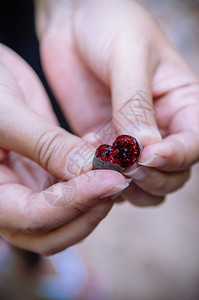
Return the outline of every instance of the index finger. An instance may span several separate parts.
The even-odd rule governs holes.
[[[51,230],[61,226],[89,210],[97,204],[104,200],[98,198],[110,190],[114,193],[120,192],[125,182],[124,176],[115,171],[105,170],[98,170],[83,174],[67,182],[58,183],[43,191],[38,193],[34,193],[28,188],[19,184],[8,184],[0,186],[0,211],[2,211],[0,222],[0,228],[14,232],[34,233],[35,234],[48,232]]]
[[[125,34],[124,34],[120,41],[120,43],[116,49],[114,49],[110,65],[112,99],[113,115],[113,123],[118,131],[117,135],[124,134],[130,134],[137,138],[142,145],[143,146],[161,141],[161,136],[156,121],[156,113],[154,109],[152,93],[152,80],[155,67],[155,62],[153,66],[150,60],[150,51],[146,45],[142,45],[142,40],[138,46],[134,40]]]

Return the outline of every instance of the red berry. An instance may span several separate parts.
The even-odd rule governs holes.
[[[93,168],[96,169],[104,169],[102,168],[109,169],[113,169],[122,172],[125,168],[129,167],[134,164],[137,160],[142,150],[140,145],[135,138],[128,135],[122,135],[118,137],[117,137],[112,146],[110,145],[104,144],[98,147],[96,151],[95,156],[93,163]]]

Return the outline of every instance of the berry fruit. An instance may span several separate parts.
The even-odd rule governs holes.
[[[122,135],[118,137],[117,137],[112,146],[110,145],[105,144],[101,145],[97,148],[93,162],[93,169],[110,169],[115,170],[121,172],[126,168],[129,167],[134,164],[137,160],[142,150],[142,147],[135,138],[128,135]]]

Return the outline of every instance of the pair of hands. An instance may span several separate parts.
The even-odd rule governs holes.
[[[1,234],[10,242],[16,246],[45,255],[53,254],[81,240],[91,232],[112,207],[114,200],[107,197],[100,199],[104,195],[117,193],[125,186],[125,177],[117,172],[104,170],[91,171],[91,159],[84,165],[85,161],[79,153],[86,146],[89,158],[92,151],[92,145],[96,145],[96,134],[103,123],[112,118],[113,122],[108,125],[120,134],[128,133],[136,137],[144,148],[139,160],[139,164],[126,171],[128,177],[133,178],[133,182],[120,196],[120,200],[125,199],[140,206],[160,204],[166,194],[182,186],[189,176],[189,168],[198,160],[199,104],[198,99],[199,93],[198,78],[173,48],[155,21],[137,2],[129,0],[64,0],[39,0],[35,2],[37,31],[40,42],[42,65],[49,83],[71,127],[80,138],[70,134],[57,126],[57,122],[44,90],[34,73],[15,53],[3,46],[0,49],[0,88],[2,117],[0,122],[0,145],[2,149],[0,153],[1,162],[0,167],[0,204],[2,215],[0,222]],[[41,184],[45,181],[47,174],[44,170],[68,181],[56,184],[43,191]],[[50,193],[60,195],[58,202],[51,203]],[[122,112],[127,113],[129,108],[136,114],[128,119]],[[135,100],[136,91],[142,91],[139,103]],[[75,193],[66,193],[75,187]]]

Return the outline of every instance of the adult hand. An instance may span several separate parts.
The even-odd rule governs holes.
[[[140,167],[136,166],[127,171],[127,176],[134,178],[134,183],[122,194],[134,203],[141,205],[160,204],[167,193],[174,191],[183,185],[189,177],[190,167],[199,159],[199,101],[199,91],[198,78],[172,46],[158,25],[142,6],[135,1],[129,0],[88,0],[42,1],[36,0],[37,31],[41,47],[41,56],[44,70],[58,100],[74,131],[81,135],[97,131],[102,124],[112,117],[112,125],[117,129],[117,133],[131,134],[137,138],[144,148],[139,160]]]
[[[29,66],[26,65],[18,56],[5,46],[0,45],[0,104],[1,113],[0,126],[0,140],[1,156],[4,157],[8,150],[14,151],[33,160],[46,170],[52,174],[56,174],[60,173],[66,179],[70,179],[84,172],[92,169],[92,159],[94,151],[91,145],[74,135],[59,127],[43,88],[39,82],[38,84],[38,79]]]
[[[18,247],[46,255],[52,254],[62,250],[86,237],[106,215],[113,204],[112,200],[103,197],[116,193],[125,187],[125,178],[117,172],[105,170],[87,172],[70,180],[68,174],[64,168],[67,155],[74,144],[83,143],[80,138],[73,136],[57,126],[57,122],[47,97],[41,84],[31,68],[16,54],[5,46],[0,45],[0,108],[1,112],[0,129],[0,145],[1,149],[0,164],[0,209],[1,213],[0,224],[0,234],[12,244]],[[68,181],[55,184],[48,188],[43,190],[49,176],[41,167],[56,175],[60,178]]]

